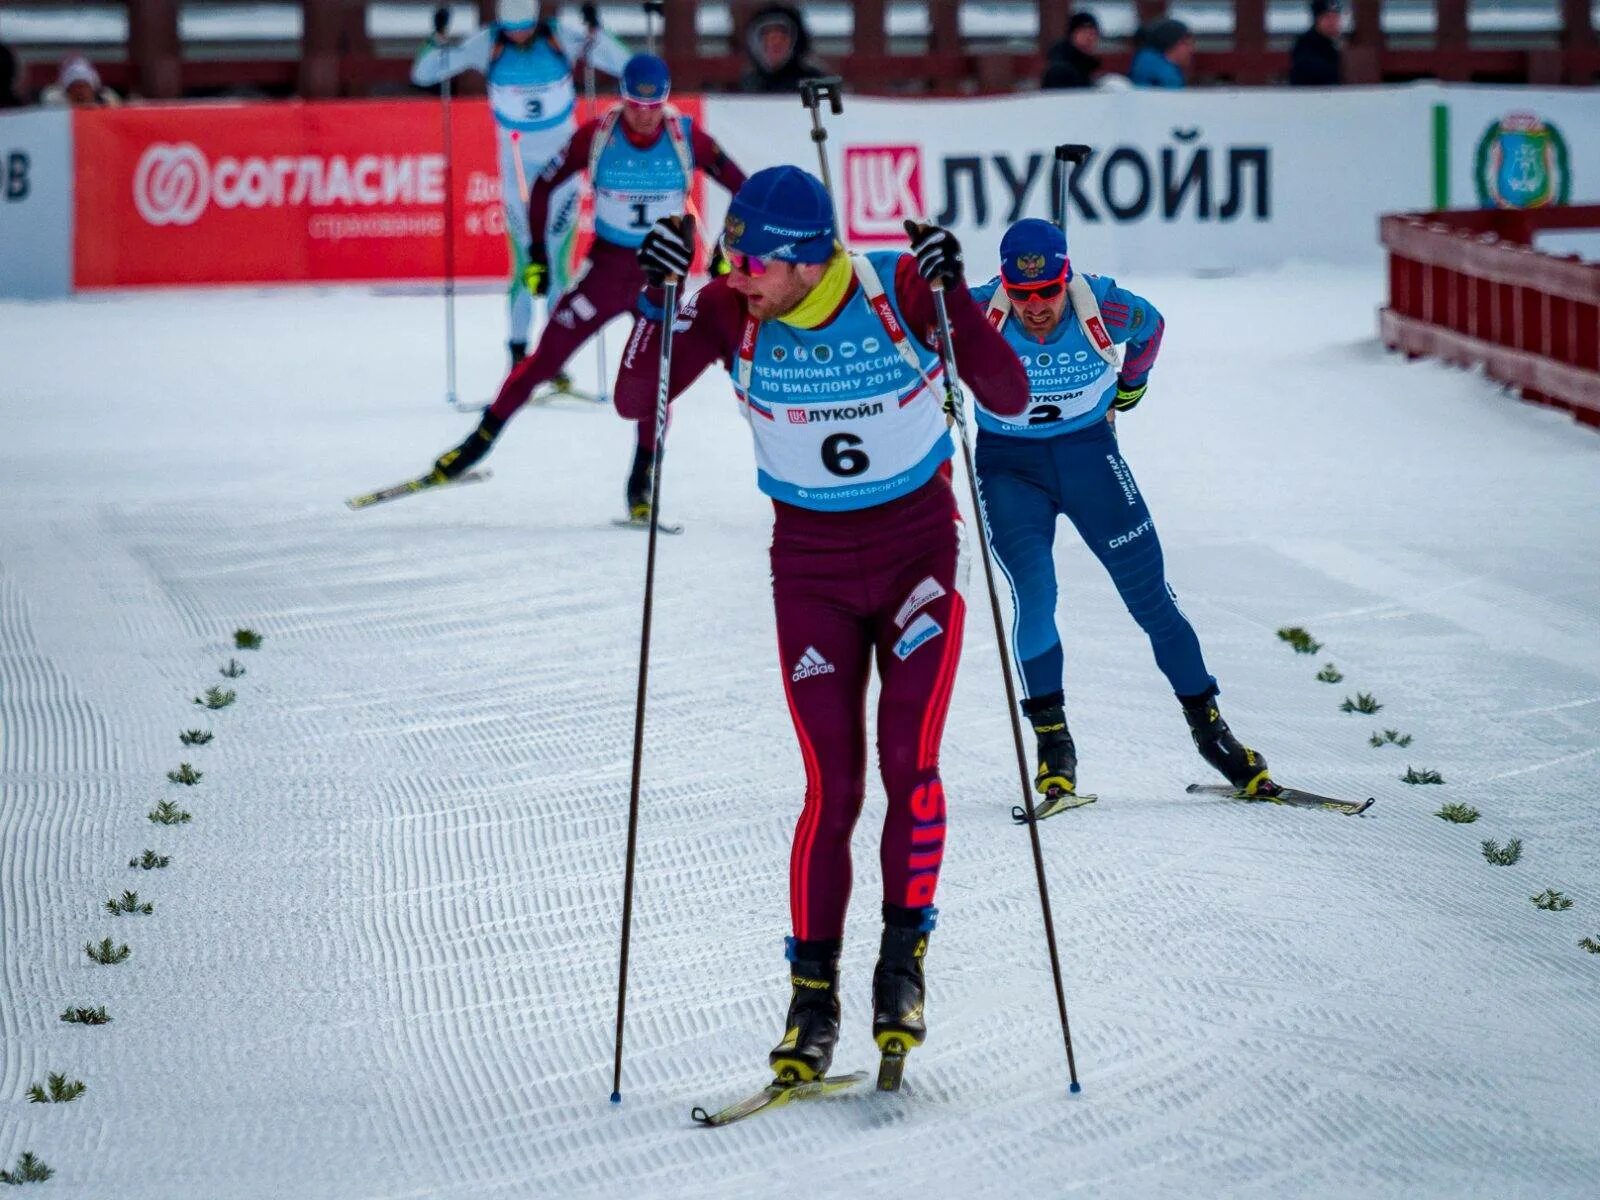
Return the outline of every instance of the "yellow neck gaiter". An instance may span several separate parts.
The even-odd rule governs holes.
[[[835,312],[846,293],[853,275],[853,268],[848,254],[841,248],[836,247],[835,252],[819,282],[795,308],[778,319],[785,324],[804,329],[811,329],[818,326]]]

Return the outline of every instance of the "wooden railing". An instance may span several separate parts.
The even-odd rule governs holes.
[[[1379,233],[1389,256],[1389,305],[1380,311],[1380,331],[1385,345],[1414,357],[1429,356],[1460,365],[1479,366],[1490,377],[1518,390],[1523,398],[1569,410],[1580,422],[1600,427],[1600,264],[1541,252],[1531,245],[1535,231],[1600,229],[1600,205],[1516,210],[1473,210],[1383,216]]]
[[[150,98],[173,98],[240,86],[303,96],[366,95],[403,88],[412,47],[375,46],[367,30],[367,0],[300,0],[302,33],[299,46],[208,48],[205,56],[186,54],[178,32],[179,0],[126,0],[129,36],[120,56],[104,46],[92,54],[108,84]],[[1346,82],[1367,83],[1432,78],[1454,81],[1590,84],[1600,79],[1600,52],[1588,0],[1560,0],[1562,22],[1557,34],[1473,36],[1468,27],[1468,0],[1437,0],[1432,45],[1387,37],[1381,26],[1382,0],[1349,0],[1349,36],[1345,52]],[[1062,35],[1074,0],[1033,0],[1038,30],[1034,46],[1023,50],[1013,39],[962,39],[960,0],[928,0],[928,31],[911,45],[887,31],[888,0],[855,0],[849,41],[827,48],[828,62],[855,92],[953,94],[1004,92],[1034,86],[1042,72],[1045,50]],[[667,0],[662,48],[683,91],[734,88],[747,65],[740,31],[761,0],[729,0],[734,29],[727,39],[701,38],[695,24],[701,0]],[[1192,73],[1196,82],[1269,83],[1283,80],[1287,69],[1287,39],[1268,36],[1266,0],[1235,0],[1232,34],[1201,37]],[[29,60],[25,83],[35,89],[54,78],[55,62]],[[1126,72],[1130,56],[1125,45],[1107,39],[1106,67]],[[1166,14],[1168,0],[1137,0],[1138,17],[1146,21]],[[483,21],[493,18],[494,0],[473,0]],[[600,3],[601,11],[636,10],[637,3]],[[33,7],[50,7],[53,0],[33,0]],[[432,8],[433,0],[417,0],[418,8]]]

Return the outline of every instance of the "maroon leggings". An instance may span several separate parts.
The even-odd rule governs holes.
[[[646,282],[634,250],[597,238],[590,247],[583,276],[554,302],[535,349],[506,377],[489,411],[504,422],[524,404],[537,387],[557,377],[575,352],[604,324],[633,309]],[[639,445],[647,450],[654,447],[654,413],[647,419],[637,423]]]
[[[882,683],[877,718],[879,765],[888,803],[880,851],[885,902],[910,909],[932,904],[945,842],[945,801],[938,770],[940,744],[960,656],[965,614],[961,522],[945,470],[917,492],[874,508],[823,514],[778,503],[771,557],[781,672],[806,769],[807,787],[791,853],[791,908],[794,937],[804,941],[840,938],[852,882],[850,838],[863,804],[867,763],[866,689],[874,660]]]

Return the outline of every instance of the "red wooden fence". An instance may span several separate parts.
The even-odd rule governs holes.
[[[1600,229],[1600,205],[1504,211],[1478,210],[1389,215],[1380,220],[1381,242],[1389,252],[1389,305],[1380,311],[1380,331],[1386,345],[1415,357],[1427,355],[1460,365],[1481,366],[1490,377],[1519,390],[1523,398],[1567,409],[1581,422],[1600,427],[1600,264],[1541,252],[1530,245],[1535,230]]]

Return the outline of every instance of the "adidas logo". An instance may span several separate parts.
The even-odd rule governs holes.
[[[812,646],[808,646],[804,653],[796,664],[791,675],[791,682],[797,682],[811,677],[835,672],[835,666],[829,662]]]

